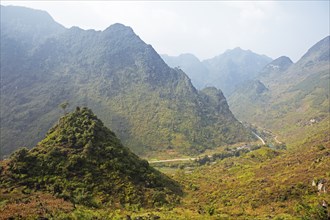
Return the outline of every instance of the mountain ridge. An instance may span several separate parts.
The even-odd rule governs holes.
[[[131,28],[120,24],[116,24],[103,31],[85,30],[75,27],[66,30],[53,37],[47,38],[32,48],[21,43],[15,45],[20,49],[13,53],[13,44],[7,44],[12,38],[1,34],[1,74],[3,81],[1,85],[1,122],[1,142],[5,155],[19,146],[33,146],[56,120],[60,112],[57,106],[64,101],[68,101],[72,107],[81,105],[92,107],[97,115],[113,130],[117,133],[124,144],[140,155],[149,152],[157,152],[172,149],[181,153],[196,153],[203,150],[235,142],[248,141],[253,139],[251,133],[239,123],[228,109],[227,114],[214,116],[214,112],[209,112],[207,117],[201,117],[207,96],[200,94],[193,86],[187,75],[181,69],[168,67],[151,45],[146,44]],[[13,61],[21,58],[21,65],[17,66]],[[219,133],[218,130],[226,130],[228,133]],[[210,140],[211,135],[214,139]]]
[[[282,136],[282,138],[293,146],[298,146],[304,144],[318,142],[329,143],[325,134],[328,129],[329,107],[329,72],[330,68],[329,53],[329,36],[316,43],[304,54],[300,60],[293,64],[289,62],[287,67],[283,69],[266,68],[253,80],[259,80],[268,88],[267,92],[259,96],[255,91],[246,91],[247,86],[239,88],[229,97],[229,104],[234,114],[241,120],[258,125],[274,132]],[[250,100],[249,104],[244,100]],[[309,121],[317,121],[315,124]],[[246,111],[242,111],[244,106]]]
[[[223,53],[212,58],[201,61],[194,55],[190,54],[182,54],[178,56],[174,56],[162,55],[162,57],[167,64],[172,67],[180,66],[191,78],[193,83],[197,88],[202,89],[208,86],[213,86],[222,90],[225,94],[227,96],[238,86],[246,80],[252,80],[261,69],[272,60],[272,59],[264,55],[260,55],[255,53],[250,50],[244,50],[237,46],[236,48],[227,50]]]

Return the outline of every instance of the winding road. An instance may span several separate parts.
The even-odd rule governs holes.
[[[159,160],[154,160],[148,161],[149,164],[158,163],[174,162],[179,161],[193,161],[197,159],[198,158],[177,158],[173,159],[169,159]],[[252,132],[262,143],[264,145],[266,144],[263,138],[262,138],[254,132]],[[276,139],[275,139],[276,141],[278,140]]]
[[[258,135],[254,132],[252,130],[252,132],[262,143],[264,146],[266,144],[264,140],[265,139],[263,139]]]

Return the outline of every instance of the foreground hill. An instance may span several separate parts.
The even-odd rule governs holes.
[[[256,79],[239,88],[229,97],[229,101],[231,108],[237,117],[241,120],[249,122],[272,131],[286,142],[296,145],[307,143],[325,143],[330,144],[329,139],[329,116],[330,108],[329,104],[330,84],[329,74],[330,70],[329,49],[329,36],[316,43],[297,63],[293,64],[288,58],[282,57],[267,65]]]
[[[104,126],[102,122],[87,108],[78,109],[62,117],[54,127],[49,130],[46,137],[30,150],[24,148],[17,151],[7,160],[2,165],[0,186],[2,200],[5,194],[13,196],[11,192],[23,187],[24,192],[38,191],[47,192],[71,202],[71,203],[94,207],[107,206],[114,208],[127,204],[142,207],[150,207],[176,201],[178,195],[182,193],[178,184],[164,175],[149,166],[148,162],[140,159],[127,148],[123,146],[114,133]]]
[[[212,89],[197,91],[183,71],[168,67],[152,47],[143,42],[130,28],[120,24],[115,24],[103,31],[85,30],[75,27],[66,29],[52,20],[47,13],[24,8],[10,6],[1,7],[1,13],[1,124],[1,147],[4,154],[8,154],[20,146],[31,147],[37,143],[56,120],[61,113],[57,106],[67,100],[71,106],[83,105],[92,107],[104,123],[117,133],[124,144],[140,155],[150,153],[170,150],[181,153],[196,153],[214,147],[235,142],[248,141],[253,137],[233,116],[221,91]],[[32,36],[33,40],[26,40],[25,36]]]

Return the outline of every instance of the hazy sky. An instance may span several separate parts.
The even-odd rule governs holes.
[[[177,55],[181,53],[192,53],[201,59],[211,58],[222,53],[227,49],[231,49],[239,46],[244,49],[249,49],[257,53],[267,55],[273,58],[286,54],[295,62],[316,42],[329,35],[329,1],[279,1],[275,2],[267,1],[144,1],[21,1],[2,1],[1,5],[19,5],[47,11],[56,21],[67,27],[78,26],[84,29],[90,29],[103,30],[112,24],[118,22],[132,27],[136,34],[140,36],[145,42],[152,45],[158,53],[165,53],[171,55]]]

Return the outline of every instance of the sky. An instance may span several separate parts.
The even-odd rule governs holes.
[[[75,26],[85,29],[103,30],[115,23],[120,23],[132,27],[134,31],[145,42],[152,45],[158,53],[176,56],[182,53],[191,53],[202,60],[214,57],[229,49],[237,47],[269,56],[274,59],[282,55],[289,56],[295,63],[312,46],[320,40],[329,35],[330,6],[328,1],[195,1],[59,1],[1,1],[1,5],[10,5],[23,6],[47,11],[57,22],[68,28]]]

